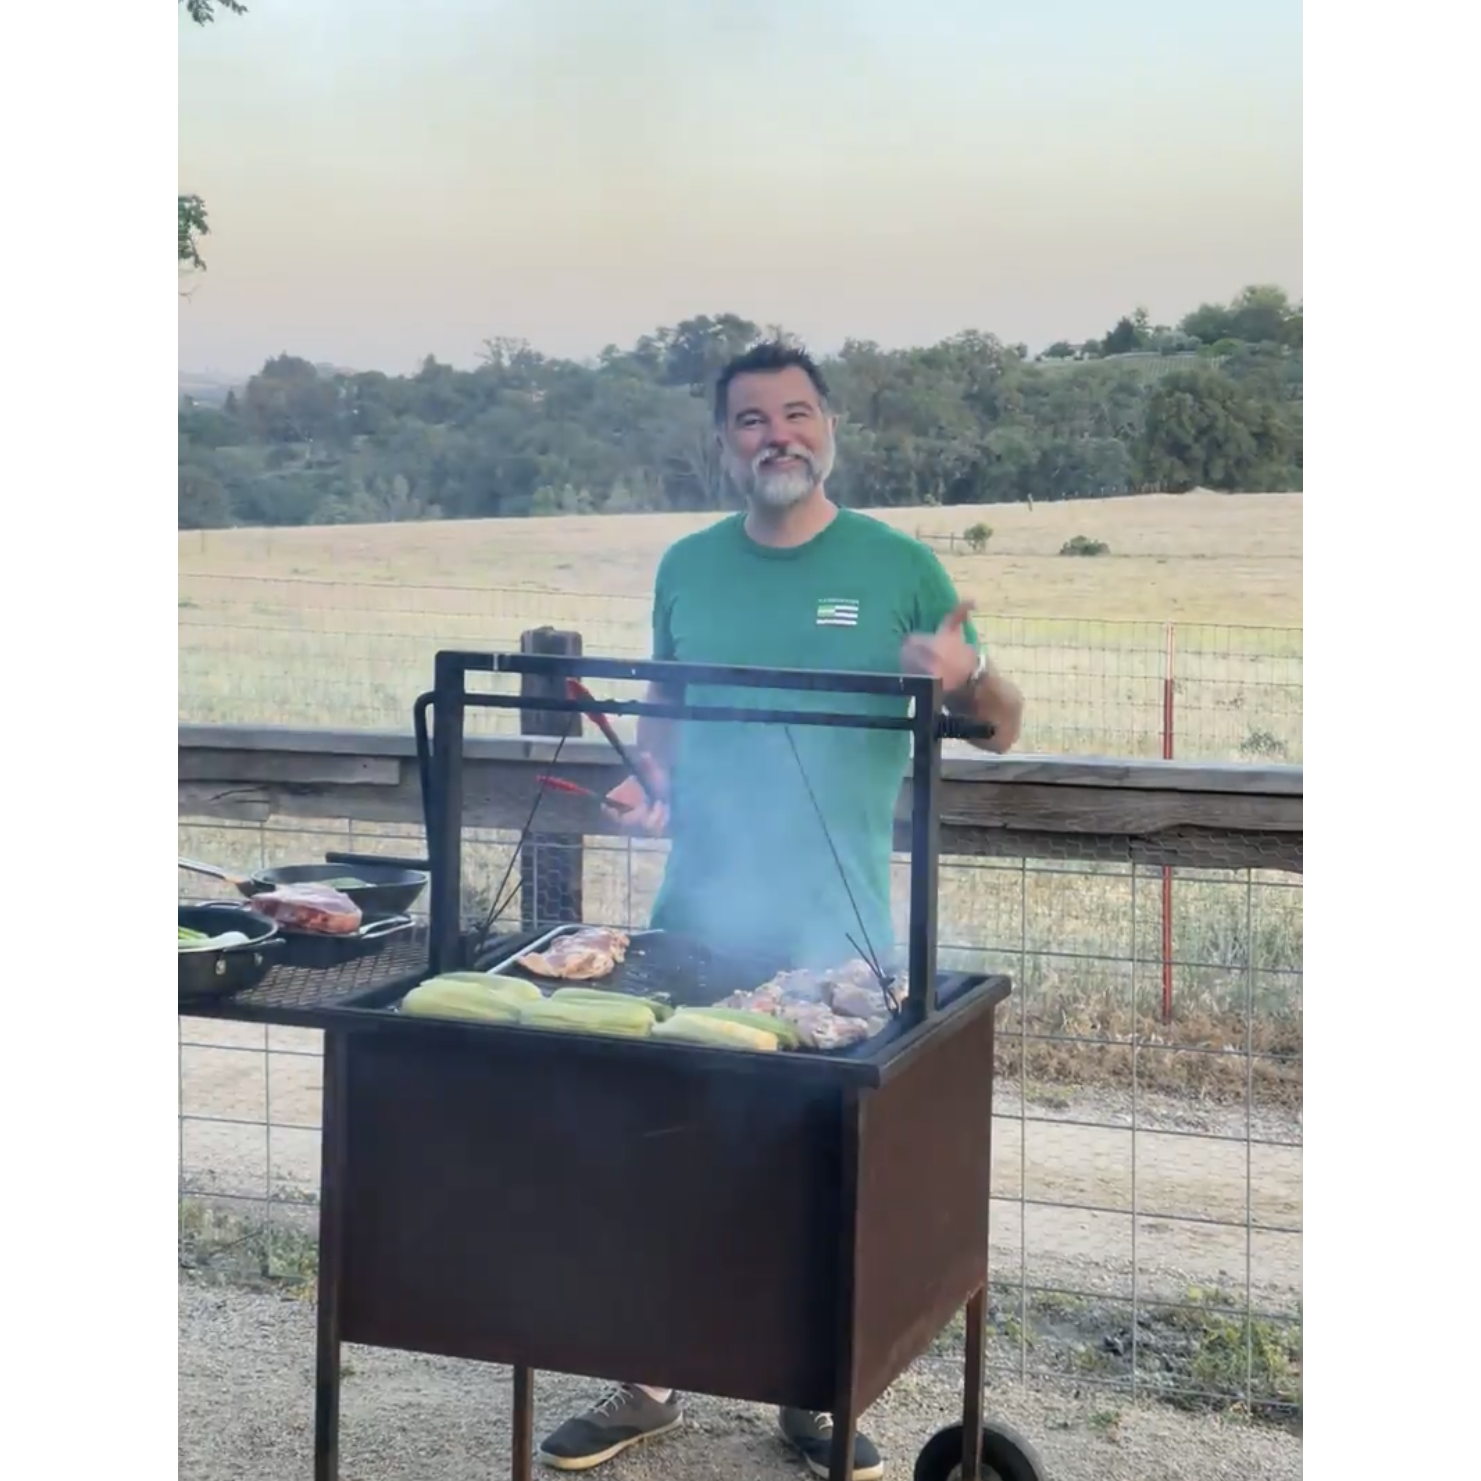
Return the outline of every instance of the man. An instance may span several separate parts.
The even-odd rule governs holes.
[[[687,663],[930,674],[941,680],[948,708],[996,727],[983,748],[1005,752],[1020,734],[1023,698],[980,651],[968,611],[937,558],[921,543],[868,516],[835,506],[824,487],[834,465],[835,418],[822,374],[805,352],[768,342],[731,361],[718,378],[713,411],[725,472],[745,496],[747,510],[679,540],[662,558],[655,583],[653,656]],[[795,964],[833,965],[858,955],[848,937],[881,954],[893,941],[889,879],[895,806],[909,761],[909,735],[896,731],[697,720],[683,725],[644,717],[637,734],[646,790],[630,777],[609,794],[625,825],[672,842],[650,925],[698,938],[716,949],[760,950]],[[639,1442],[675,1430],[683,1418],[677,1392],[627,1382],[545,1438],[539,1457],[560,1470],[587,1470]],[[649,699],[742,707],[905,714],[904,699],[819,692],[702,687],[678,694],[654,686]],[[827,1476],[832,1424],[828,1414],[783,1410],[780,1433],[818,1476]],[[855,1481],[875,1481],[884,1469],[874,1444],[860,1432],[854,1456]]]

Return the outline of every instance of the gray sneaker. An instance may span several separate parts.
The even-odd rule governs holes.
[[[826,1479],[829,1474],[834,1429],[831,1415],[824,1412],[784,1409],[779,1412],[780,1431],[784,1440],[799,1453],[813,1474]],[[877,1481],[884,1473],[883,1462],[873,1442],[856,1428],[853,1461],[853,1481]]]
[[[630,1447],[678,1429],[684,1417],[675,1392],[666,1403],[658,1401],[641,1388],[626,1383],[614,1389],[589,1410],[564,1422],[543,1441],[536,1455],[546,1465],[563,1471],[580,1471],[599,1466]]]

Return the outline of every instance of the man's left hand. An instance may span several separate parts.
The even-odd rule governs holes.
[[[915,633],[907,637],[902,647],[902,664],[905,671],[929,675],[940,681],[947,696],[959,692],[970,682],[977,668],[978,655],[961,630],[976,603],[962,600],[946,617],[934,633]]]

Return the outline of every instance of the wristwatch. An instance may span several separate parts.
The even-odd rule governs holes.
[[[970,678],[949,696],[953,700],[959,700],[964,699],[973,694],[987,673],[988,663],[985,651],[979,651],[976,664]]]

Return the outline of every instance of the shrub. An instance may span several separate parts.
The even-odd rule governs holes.
[[[1090,539],[1082,535],[1076,535],[1062,545],[1059,554],[1067,556],[1082,556],[1093,557],[1109,553],[1109,546],[1104,542]]]
[[[992,528],[987,524],[980,522],[965,529],[962,537],[970,549],[975,553],[981,553],[986,547],[993,533]]]

